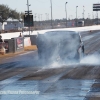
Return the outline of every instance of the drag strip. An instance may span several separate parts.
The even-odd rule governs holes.
[[[9,90],[13,91],[13,90],[17,91],[21,90],[26,91],[39,91],[39,94],[29,95],[24,95],[24,100],[41,100],[39,99],[44,100],[100,100],[100,63],[98,63],[93,59],[97,58],[98,62],[100,62],[99,58],[100,44],[100,38],[98,30],[97,32],[93,33],[88,32],[82,34],[82,39],[84,43],[85,48],[85,52],[86,56],[84,58],[82,63],[76,63],[74,64],[72,63],[68,65],[69,64],[63,64],[59,65],[59,63],[55,65],[55,64],[41,66],[38,60],[38,56],[37,51],[34,51],[19,55],[15,57],[7,59],[4,60],[4,64],[1,64],[0,67],[0,90],[4,91],[5,90]],[[8,97],[10,99],[8,100],[13,100],[13,97],[15,98],[14,100],[23,100],[23,95],[15,95],[15,93],[12,97],[12,95],[0,95],[0,100],[7,100]],[[94,54],[96,51],[97,55]],[[92,62],[93,64],[90,63]],[[92,57],[91,55],[92,53]],[[88,58],[87,56],[88,54]]]

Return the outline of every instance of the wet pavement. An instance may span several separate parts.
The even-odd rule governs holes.
[[[87,68],[89,67],[90,70],[87,70],[86,69],[86,74],[85,72],[83,76],[83,73],[84,72],[81,66],[81,71],[79,67],[75,66],[76,67],[70,66],[63,66],[62,68],[58,68],[46,69],[47,70],[41,69],[42,70],[38,69],[39,70],[33,69],[32,68],[29,70],[21,70],[23,71],[19,74],[3,80],[1,81],[0,82],[0,91],[1,95],[0,96],[0,100],[37,100],[67,100],[99,100],[97,99],[89,99],[95,97],[97,98],[98,96],[100,99],[99,93],[100,95],[100,78],[98,79],[92,78],[91,80],[91,77],[87,79],[86,76],[84,79],[83,77],[87,75],[87,76],[91,75],[88,73],[91,71],[95,71],[94,76],[96,72],[96,70],[94,69],[100,70],[100,68],[96,67],[91,68],[88,65]],[[43,73],[45,73],[46,77],[45,78]],[[72,73],[76,72],[76,75]],[[69,76],[67,75],[66,77],[66,74],[70,74]],[[98,74],[99,77],[100,73],[100,71]],[[27,77],[28,78],[23,78],[23,77]],[[39,78],[37,77],[41,77],[41,79]],[[74,71],[73,69],[73,68],[75,69]],[[77,69],[77,71],[75,71],[75,70]],[[81,72],[78,74],[77,74],[79,72]],[[31,79],[30,77],[31,74]],[[86,67],[85,65],[84,67]],[[71,76],[73,75],[73,77]],[[92,76],[92,73],[91,74]]]
[[[83,100],[84,98],[90,90],[92,85],[94,82],[94,80],[74,80],[72,79],[58,80],[51,82],[50,80],[49,82],[45,80],[31,81],[21,81],[15,80],[19,78],[17,75],[13,80],[12,78],[4,81],[3,80],[1,86],[0,91],[5,91],[7,92],[12,91],[14,93],[16,90],[17,92],[24,91],[36,91],[36,93],[32,94],[4,94],[0,96],[0,99],[3,100],[29,100],[27,99],[32,100],[61,100]]]

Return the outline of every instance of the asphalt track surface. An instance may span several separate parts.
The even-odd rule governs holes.
[[[2,64],[0,64],[0,100],[100,100],[100,52],[100,32],[98,31],[94,31],[96,32],[85,32],[81,33],[83,42],[84,42],[85,48],[85,58],[81,60],[80,64],[68,64],[60,65],[56,63],[53,64],[48,66],[49,65],[40,66],[40,64],[38,61],[37,51],[31,51],[28,53],[19,55],[12,58],[0,59],[0,62],[1,60]],[[32,94],[28,93],[30,92],[34,93]],[[19,91],[24,91],[23,93]]]

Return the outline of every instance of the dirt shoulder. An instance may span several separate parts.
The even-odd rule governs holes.
[[[37,46],[36,45],[32,45],[32,46],[25,47],[23,51],[14,53],[10,53],[4,54],[5,55],[0,54],[0,58],[12,57],[20,54],[27,53],[25,52],[37,50]]]

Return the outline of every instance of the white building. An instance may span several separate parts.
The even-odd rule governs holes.
[[[4,30],[6,31],[13,30],[22,30],[22,29],[24,26],[25,25],[21,22],[18,21],[20,20],[14,19],[8,19],[7,21],[7,25],[4,26]]]
[[[0,31],[4,30],[4,26],[8,23],[7,22],[3,22],[3,26],[1,22],[0,21]]]

